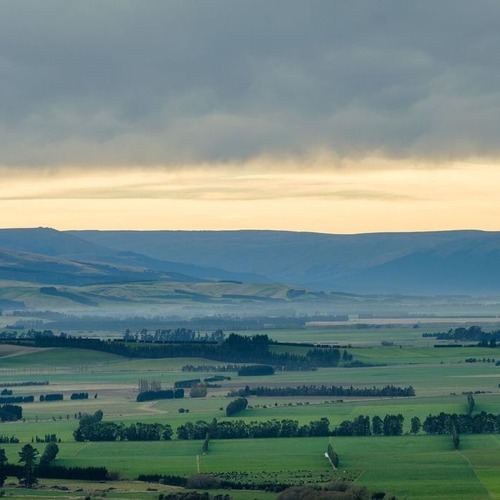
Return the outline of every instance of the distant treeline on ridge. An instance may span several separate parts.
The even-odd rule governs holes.
[[[484,332],[480,326],[472,326],[468,328],[462,327],[451,329],[446,332],[430,333],[423,333],[422,336],[435,338],[439,340],[468,341],[474,341],[478,342],[478,347],[497,347],[500,343],[500,330],[492,332]]]
[[[63,333],[56,335],[50,330],[34,332],[31,339],[18,338],[15,343],[23,345],[33,345],[37,347],[58,347],[90,349],[133,358],[159,358],[198,357],[233,363],[246,362],[273,365],[287,369],[297,370],[336,366],[342,361],[347,362],[352,359],[352,355],[345,351],[332,347],[315,347],[310,349],[303,355],[295,354],[288,352],[275,352],[270,348],[278,344],[270,340],[267,335],[259,335],[247,336],[230,333],[222,342],[141,342],[121,340],[103,340],[92,338],[73,337]],[[225,335],[221,331],[217,336]]]

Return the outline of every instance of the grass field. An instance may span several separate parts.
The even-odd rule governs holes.
[[[120,422],[156,422],[169,424],[174,428],[188,421],[224,419],[229,390],[258,385],[293,386],[308,384],[364,387],[392,385],[414,387],[417,395],[411,398],[266,397],[249,399],[249,409],[233,418],[247,421],[292,418],[303,424],[326,416],[333,426],[361,415],[402,414],[405,418],[404,430],[408,433],[411,416],[422,418],[441,412],[458,413],[466,411],[466,392],[475,392],[475,410],[500,414],[500,368],[493,363],[465,363],[466,357],[493,358],[498,350],[471,348],[435,349],[434,340],[421,338],[422,329],[398,327],[393,328],[351,329],[313,329],[266,332],[282,340],[350,344],[354,359],[374,366],[350,368],[326,368],[303,372],[281,372],[265,377],[238,377],[236,373],[224,373],[232,377],[218,388],[210,388],[207,398],[170,400],[135,403],[140,378],[159,380],[165,388],[179,380],[212,376],[212,372],[182,373],[183,365],[220,364],[204,359],[129,359],[104,353],[75,349],[37,349],[0,344],[0,376],[2,382],[44,380],[49,381],[49,386],[13,387],[14,395],[64,393],[65,401],[23,404],[24,421],[0,424],[0,435],[17,436],[21,443],[1,445],[13,463],[21,446],[35,437],[55,433],[61,440],[57,464],[72,466],[104,465],[129,480],[141,473],[177,474],[187,476],[197,472],[216,473],[255,482],[323,483],[344,478],[374,490],[383,490],[402,498],[469,499],[500,498],[500,435],[462,435],[459,451],[452,450],[450,436],[405,435],[398,437],[331,437],[331,441],[340,457],[340,469],[334,473],[324,456],[329,438],[308,438],[237,440],[211,440],[209,454],[201,455],[202,441],[79,443],[72,440],[79,412],[92,413],[101,408],[105,420]],[[108,498],[157,498],[161,485],[148,485],[158,491],[147,491],[143,483],[121,482],[101,486]],[[72,494],[53,489],[54,481],[41,480],[46,487],[35,490],[35,496],[49,498],[78,498],[77,488],[86,491],[100,486],[67,482]],[[235,492],[234,498],[276,498],[273,494],[262,492]],[[4,491],[12,498],[28,498],[28,492],[10,486]],[[83,401],[69,401],[70,393],[88,391],[91,398]],[[394,342],[394,346],[382,346],[381,341]],[[35,444],[41,452],[45,444]],[[179,413],[180,407],[190,412]]]
[[[452,450],[449,436],[403,436],[399,437],[384,437],[330,438],[341,459],[339,470],[333,472],[324,455],[329,438],[302,438],[250,440],[212,440],[208,455],[201,455],[201,441],[181,441],[146,443],[62,443],[57,463],[70,466],[105,465],[111,470],[118,470],[126,477],[135,477],[141,473],[149,473],[189,475],[200,471],[206,473],[228,473],[233,478],[249,477],[255,481],[278,482],[291,479],[295,483],[312,480],[321,483],[344,478],[365,485],[374,490],[381,490],[395,494],[400,498],[416,499],[425,498],[446,499],[457,498],[483,499],[500,497],[500,479],[498,475],[500,464],[500,441],[493,436],[464,436],[461,451]],[[13,456],[20,449],[20,445],[5,445],[7,456]]]

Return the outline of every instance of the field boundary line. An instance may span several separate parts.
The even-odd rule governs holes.
[[[483,486],[487,493],[489,498],[495,498],[491,493],[489,489],[484,484],[478,476],[475,468],[469,459],[469,458],[464,455],[461,451],[457,450],[456,449],[457,454],[463,458],[467,463],[471,469],[478,482]]]
[[[140,405],[138,408],[145,411],[149,412],[153,414],[166,414],[170,412],[167,410],[163,410],[155,407],[158,402],[158,400],[153,400],[155,401],[146,402]]]
[[[366,469],[364,469],[353,482],[354,483],[358,482],[361,477],[366,473]],[[340,467],[339,468],[340,470]]]
[[[76,450],[76,451],[73,456],[75,456],[82,450],[87,447],[90,443],[91,442],[86,442],[86,443]]]

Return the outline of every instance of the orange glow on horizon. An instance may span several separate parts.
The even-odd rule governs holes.
[[[40,172],[0,169],[3,190],[0,194],[0,227],[52,227],[59,229],[157,229],[195,230],[264,229],[342,233],[468,229],[499,230],[500,206],[497,188],[500,184],[500,170],[494,162],[451,163],[440,165],[370,158],[362,160],[350,160],[329,167],[327,160],[304,163],[289,161],[272,163],[270,159],[239,165],[195,166],[176,169],[158,168],[135,168],[102,170],[64,169]]]

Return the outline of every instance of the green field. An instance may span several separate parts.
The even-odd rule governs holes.
[[[247,421],[292,418],[303,424],[327,416],[332,427],[361,415],[401,414],[405,417],[404,432],[409,433],[411,417],[417,416],[423,421],[427,415],[441,412],[462,413],[466,411],[466,391],[475,393],[475,412],[500,413],[500,368],[491,362],[465,363],[466,357],[493,358],[497,350],[473,348],[435,349],[433,340],[423,339],[418,328],[399,328],[294,330],[289,332],[291,342],[310,341],[312,332],[317,341],[347,343],[350,334],[354,359],[373,366],[328,368],[298,372],[277,372],[274,376],[240,377],[235,373],[223,373],[232,379],[220,383],[221,387],[210,388],[207,397],[135,403],[139,379],[158,380],[167,388],[178,380],[212,376],[212,372],[181,372],[184,365],[216,365],[220,363],[204,359],[134,359],[79,349],[38,349],[0,345],[0,374],[2,382],[44,380],[49,381],[49,386],[13,387],[14,394],[19,395],[63,393],[66,400],[57,402],[36,402],[23,405],[23,421],[0,424],[0,435],[19,437],[20,444],[2,444],[10,461],[15,462],[21,446],[47,434],[56,433],[61,442],[56,464],[71,466],[104,465],[129,481],[142,473],[172,474],[186,476],[199,472],[212,473],[256,483],[324,484],[342,478],[402,498],[470,499],[500,498],[500,435],[462,435],[459,450],[452,450],[450,436],[406,435],[395,437],[284,438],[239,440],[211,440],[208,455],[201,454],[201,441],[122,442],[78,443],[73,438],[79,412],[92,413],[99,409],[104,412],[104,420],[124,423],[155,422],[171,425],[174,430],[188,421],[224,419],[228,391],[251,385],[296,386],[306,384],[363,387],[392,385],[414,387],[417,395],[411,398],[315,397],[250,397],[247,411],[231,418]],[[106,496],[113,498],[157,498],[161,485],[148,485],[156,491],[147,491],[146,484],[121,481],[107,486]],[[64,491],[53,491],[54,480],[40,480],[46,487],[34,490],[37,497],[64,498]],[[340,457],[340,469],[334,472],[324,456],[329,439]],[[234,498],[276,498],[272,493],[232,491]],[[12,480],[5,491],[12,498],[26,498],[25,491],[14,488]],[[89,391],[89,400],[69,401],[70,393]],[[68,488],[76,490],[78,483],[68,481]],[[279,346],[280,349],[301,350],[305,348]],[[279,331],[279,339],[283,341],[288,332]],[[394,342],[394,346],[382,346],[381,341]],[[41,452],[46,445],[34,443]]]
[[[329,438],[307,438],[248,440],[214,440],[207,455],[201,455],[201,441],[183,441],[140,443],[119,442],[115,443],[62,443],[57,463],[70,466],[106,465],[110,470],[118,470],[125,477],[134,477],[142,473],[149,473],[189,475],[197,472],[210,473],[228,472],[239,478],[241,471],[257,481],[279,482],[286,479],[298,482],[311,479],[319,483],[344,478],[363,484],[374,490],[382,490],[396,494],[402,498],[478,498],[499,498],[500,488],[499,468],[500,442],[496,436],[464,436],[461,450],[455,451],[451,449],[449,436],[400,436],[402,437],[330,438],[341,457],[340,469],[334,473],[323,455]],[[20,445],[5,445],[8,456],[16,455]]]

